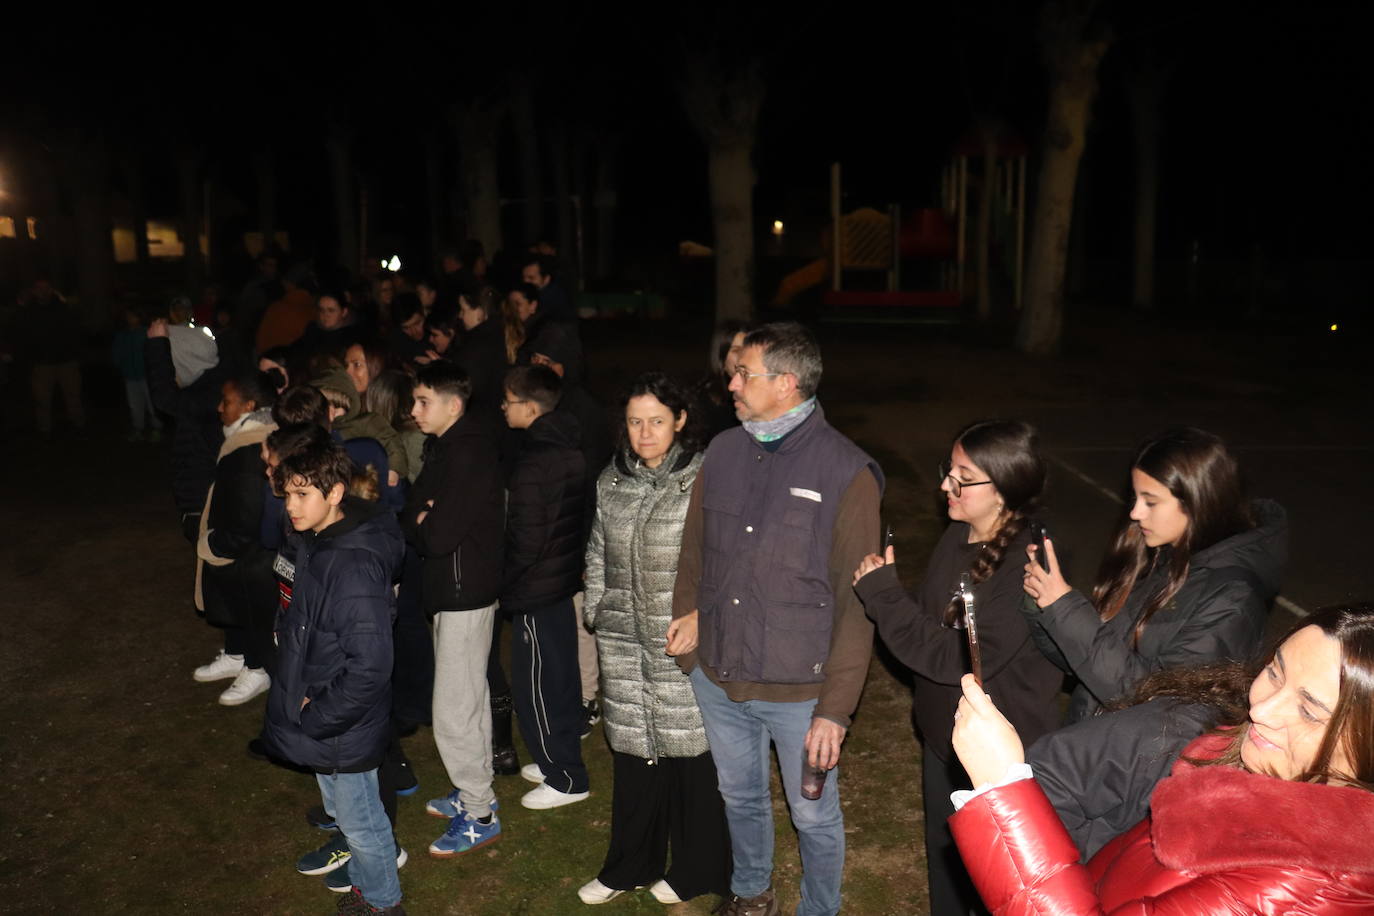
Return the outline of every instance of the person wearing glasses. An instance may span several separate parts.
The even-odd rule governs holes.
[[[1024,568],[1025,592],[1035,601],[1029,619],[1041,651],[1079,682],[1071,695],[1067,723],[1088,719],[1106,702],[1125,695],[1147,676],[1159,670],[1225,660],[1246,661],[1259,650],[1269,605],[1278,592],[1287,554],[1287,526],[1285,510],[1271,500],[1246,501],[1237,463],[1220,438],[1200,429],[1177,426],[1147,441],[1136,452],[1129,475],[1133,494],[1089,596],[1071,588],[1063,574],[1052,542],[1046,541],[1047,569],[1031,554]]]
[[[914,713],[923,743],[922,765],[928,878],[932,913],[979,912],[979,899],[960,861],[946,822],[954,812],[950,793],[970,786],[949,742],[953,716],[961,697],[960,678],[970,670],[960,595],[961,576],[971,583],[978,625],[983,685],[1028,742],[1056,728],[1058,713],[1056,697],[1063,676],[1036,647],[1020,608],[1024,600],[1019,559],[1027,546],[1047,472],[1034,427],[1020,420],[986,420],[969,424],[956,435],[948,459],[939,465],[940,488],[945,495],[950,523],[930,557],[920,589],[912,596],[898,579],[893,548],[865,557],[854,573],[854,587],[889,650],[914,673]]]
[[[850,585],[851,570],[878,545],[883,474],[876,462],[827,422],[815,394],[822,375],[821,353],[812,335],[797,323],[772,323],[750,332],[729,388],[742,426],[719,434],[708,448],[686,511],[666,649],[688,673],[711,750],[730,834],[733,866],[730,893],[719,912],[726,916],[774,916],[781,911],[772,887],[773,835],[769,744],[776,745],[781,777],[802,858],[800,916],[827,916],[840,912],[845,838],[836,774],[826,774],[817,798],[803,796],[803,771],[835,768],[867,675],[872,649],[872,627]]]

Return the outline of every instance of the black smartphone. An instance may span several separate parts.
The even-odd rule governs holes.
[[[1043,522],[1033,520],[1031,524],[1032,532],[1032,542],[1036,548],[1036,557],[1043,570],[1048,572],[1050,568],[1049,559],[1045,547],[1045,542],[1050,536],[1047,528]]]
[[[885,530],[882,547],[884,552],[885,552],[887,548],[893,546],[894,542],[894,535],[892,527],[888,525]]]

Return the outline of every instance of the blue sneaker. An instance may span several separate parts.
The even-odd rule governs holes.
[[[326,874],[339,868],[352,856],[346,840],[342,832],[335,832],[328,841],[318,849],[301,857],[296,867],[301,874],[316,876]]]
[[[465,812],[460,801],[459,790],[455,788],[446,796],[428,801],[425,809],[427,814],[451,820]],[[499,811],[499,801],[494,799],[491,806],[493,812]]]
[[[352,890],[352,885],[347,862],[343,866],[327,874],[323,880],[326,887],[330,890],[337,893],[347,893]],[[397,854],[396,863],[398,870],[404,866],[408,860],[408,856],[405,850],[397,843]]]
[[[465,812],[461,816],[453,818],[449,827],[442,836],[429,846],[430,856],[438,858],[448,858],[463,854],[498,840],[501,834],[500,819],[493,813],[490,824],[483,824]]]

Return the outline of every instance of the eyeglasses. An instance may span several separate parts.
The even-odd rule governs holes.
[[[966,487],[991,484],[990,480],[971,482],[961,481],[951,474],[951,463],[947,459],[938,465],[938,475],[941,482],[948,480],[950,484],[950,493],[957,498],[961,496],[962,489]]]
[[[525,399],[507,400],[503,399],[500,405],[501,409],[505,410],[514,405],[529,402]]]
[[[760,377],[776,377],[787,373],[774,372],[752,373],[747,367],[738,366],[733,375],[743,383],[747,383],[750,379]]]

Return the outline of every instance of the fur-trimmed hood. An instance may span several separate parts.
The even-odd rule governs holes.
[[[1176,870],[1201,874],[1267,867],[1289,868],[1308,867],[1332,874],[1374,875],[1374,793],[1355,788],[1289,781],[1255,774],[1229,766],[1198,766],[1186,760],[1215,757],[1230,739],[1213,735],[1201,737],[1188,746],[1170,777],[1160,782],[1152,797],[1152,834],[1156,856],[1163,865]]]

